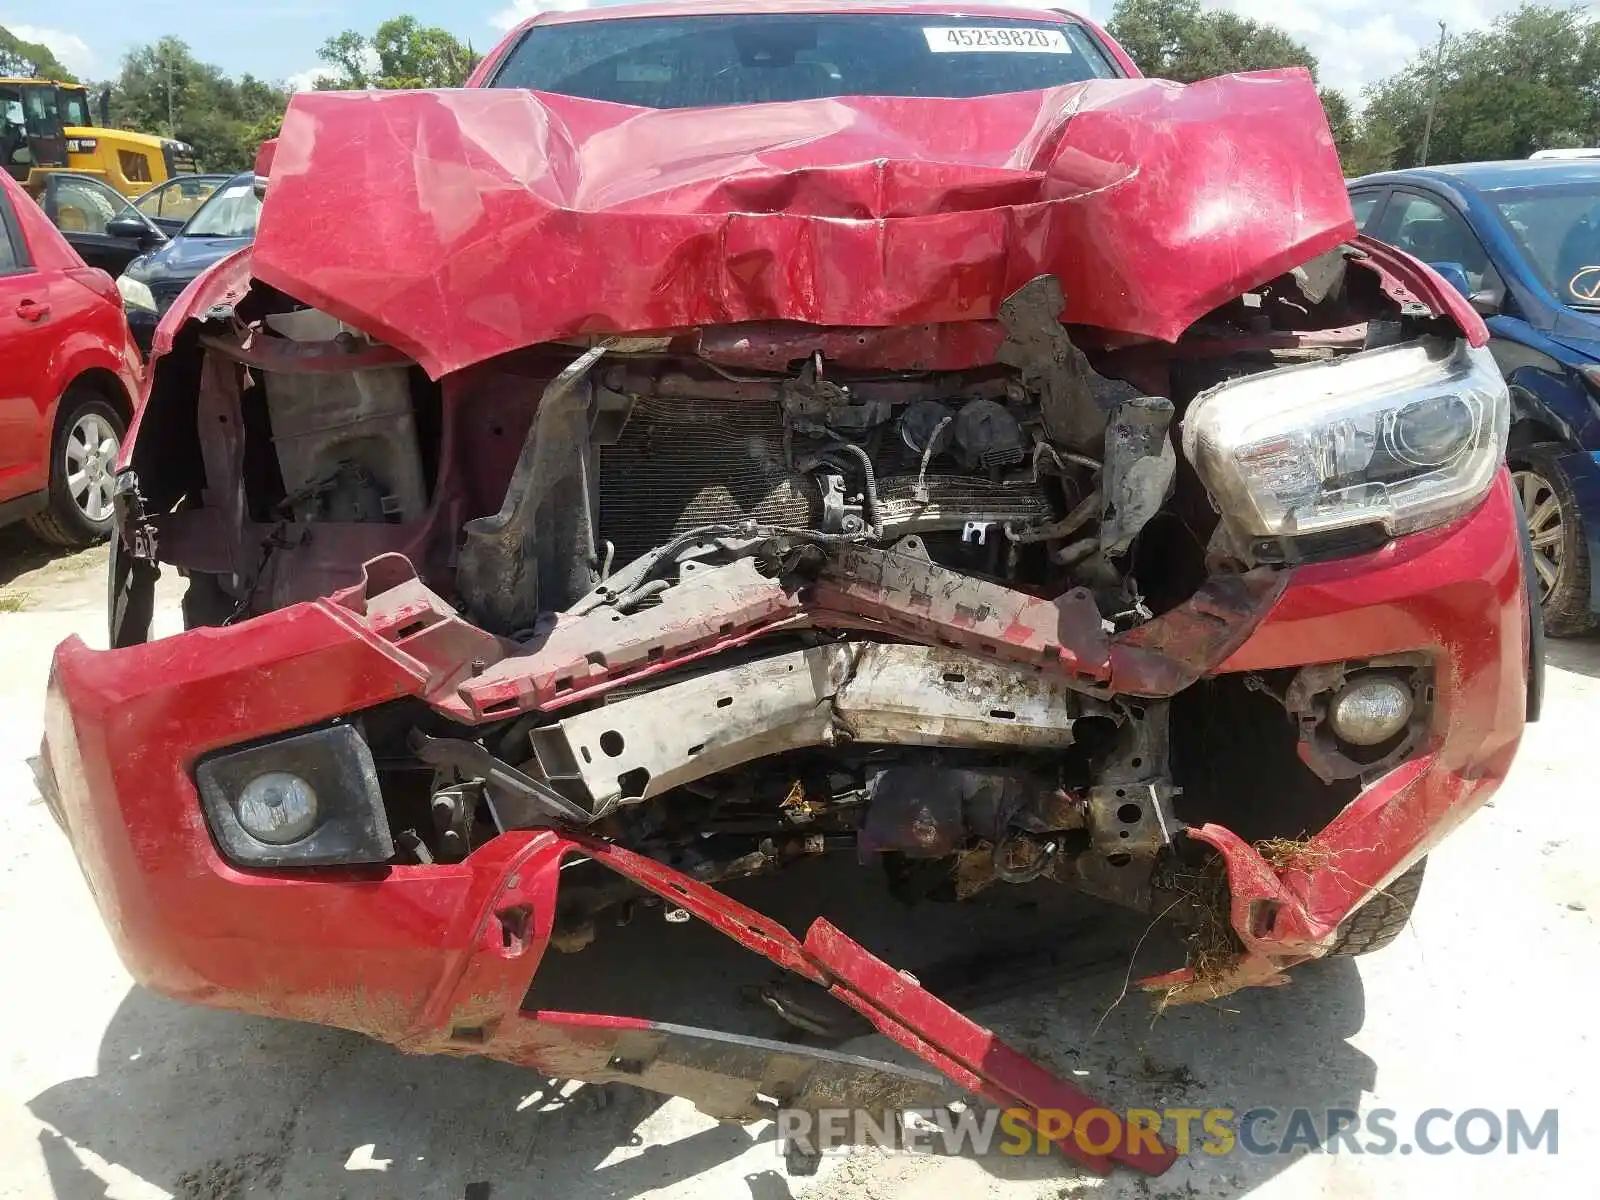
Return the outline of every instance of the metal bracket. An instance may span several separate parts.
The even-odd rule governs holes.
[[[413,729],[409,739],[410,748],[422,761],[432,765],[452,768],[465,777],[482,781],[497,824],[503,829],[590,824],[602,814],[590,812],[567,798],[548,784],[527,775],[497,758],[481,745],[460,739],[434,738]]]
[[[137,560],[156,562],[158,555],[156,527],[149,521],[137,474],[133,469],[121,471],[115,478],[112,501],[116,525],[123,543]]]

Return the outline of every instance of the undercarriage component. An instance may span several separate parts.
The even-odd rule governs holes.
[[[1062,684],[944,648],[848,641],[775,656],[655,689],[532,731],[531,740],[540,769],[557,786],[579,788],[594,806],[647,799],[715,773],[765,756],[806,747],[851,742],[935,746],[983,745],[1028,749],[1060,749],[1072,744],[1074,719],[1108,710]]]
[[[823,919],[813,922],[802,941],[771,919],[652,860],[582,834],[568,834],[569,841],[595,861],[623,875],[789,971],[827,988],[832,996],[866,1017],[879,1032],[931,1064],[963,1091],[1008,1110],[1017,1110],[1025,1121],[1072,1158],[1103,1174],[1115,1161],[1152,1175],[1166,1172],[1176,1157],[1161,1143],[1119,1143],[1103,1154],[1088,1152],[1053,1120],[1041,1127],[1041,1114],[1068,1114],[1074,1121],[1102,1104],[1028,1059],[931,994],[906,972],[897,972]]]
[[[1162,702],[1140,706],[1121,727],[1116,748],[1104,763],[1086,797],[1086,827],[1090,836],[1090,849],[1075,857],[1060,856],[1050,867],[1055,878],[1088,893],[1143,911],[1151,907],[1152,875],[1161,856],[1185,827],[1172,810],[1177,793],[1170,772],[1169,704]]]
[[[574,1035],[590,1043],[605,1040],[604,1068],[584,1076],[592,1083],[626,1083],[666,1094],[690,1097],[701,1111],[718,1120],[751,1122],[772,1119],[776,1102],[786,1109],[813,1112],[852,1107],[876,1113],[939,1108],[957,1098],[958,1089],[943,1075],[833,1050],[662,1022],[634,1022],[623,1026],[574,1029]],[[560,1025],[562,1013],[541,1013],[541,1023]]]
[[[995,843],[1003,840],[1014,816],[1041,793],[1039,781],[1022,772],[955,768],[937,763],[888,767],[869,774],[867,785],[868,809],[860,832],[859,851],[863,859],[877,852],[896,851],[913,858],[946,858],[962,850],[973,837]]]
[[[480,744],[463,740],[430,737],[414,730],[410,739],[410,749],[423,762],[452,769],[465,779],[482,782],[497,821],[502,829],[540,827],[555,824],[589,824],[600,814],[575,804],[544,782],[530,777],[496,758]]]
[[[1184,827],[1171,810],[1175,791],[1171,781],[1169,704],[1160,702],[1140,706],[1140,711],[1122,724],[1117,747],[1100,771],[1097,784],[1088,791],[1089,826],[1095,851],[1107,856],[1129,855],[1150,858],[1168,846]]]

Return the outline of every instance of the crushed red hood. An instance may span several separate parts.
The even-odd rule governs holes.
[[[1332,138],[1311,77],[1297,70],[1230,76],[1186,86],[1151,80],[1110,80],[972,99],[858,97],[713,109],[658,111],[515,89],[298,94],[278,139],[252,267],[254,276],[407,352],[435,377],[526,345],[576,335],[670,330],[757,320],[791,320],[830,326],[895,326],[993,319],[1003,299],[1036,275],[1056,274],[1066,287],[1066,322],[1170,342],[1207,311],[1354,236],[1354,224]]]

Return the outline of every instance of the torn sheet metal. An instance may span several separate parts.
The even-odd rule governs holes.
[[[994,320],[1004,299],[1040,274],[1062,277],[1068,323],[1169,341],[1214,307],[1333,248],[1356,232],[1331,136],[1314,83],[1303,70],[1227,76],[1187,86],[1127,78],[976,98],[854,97],[719,109],[645,110],[559,95],[498,89],[299,94],[292,99],[275,152],[253,260],[256,277],[410,354],[434,377],[522,346],[563,337],[775,320],[867,327]]]
[[[1002,303],[998,317],[1008,336],[998,351],[997,360],[1020,369],[1026,387],[1038,394],[1048,440],[1053,444],[1079,451],[1099,451],[1107,419],[1095,401],[1094,382],[1100,379],[1057,318],[1067,307],[1060,280],[1053,274],[1031,280]]]

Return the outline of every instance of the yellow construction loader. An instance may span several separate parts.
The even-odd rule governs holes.
[[[92,118],[89,89],[80,84],[37,79],[0,77],[0,165],[23,184],[43,173],[62,170],[94,176],[131,199],[174,176],[197,171],[192,147],[181,141],[138,132],[110,128],[102,105],[99,123]]]

